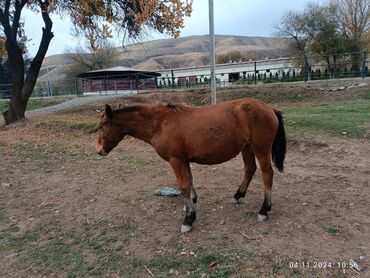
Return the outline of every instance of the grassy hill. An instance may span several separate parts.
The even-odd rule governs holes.
[[[125,66],[148,70],[152,70],[206,65],[209,64],[209,39],[206,34],[201,36],[192,36],[173,39],[168,39],[156,40],[143,43],[132,44],[127,46],[118,48],[119,58],[114,66]],[[233,50],[237,50],[246,55],[254,56],[258,59],[272,58],[284,56],[286,45],[282,40],[275,38],[238,36],[216,35],[216,55],[223,54]],[[40,80],[46,79],[46,67],[49,67],[49,72],[52,79],[59,79],[64,75],[68,67],[72,63],[71,54],[60,54],[47,57],[44,62],[40,75]]]

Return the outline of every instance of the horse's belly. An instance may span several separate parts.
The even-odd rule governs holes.
[[[219,164],[227,161],[235,157],[240,153],[238,152],[236,152],[231,155],[229,154],[226,156],[216,155],[212,155],[205,157],[198,157],[190,158],[189,160],[190,162],[194,162],[199,164],[210,165]]]
[[[209,144],[192,152],[189,153],[189,161],[192,162],[209,165],[218,164],[225,162],[237,156],[240,152],[244,144],[234,142],[230,144],[220,145],[210,143]]]

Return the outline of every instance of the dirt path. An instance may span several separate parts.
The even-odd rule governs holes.
[[[79,97],[71,99],[59,104],[42,108],[26,112],[26,117],[29,118],[43,114],[48,113],[64,110],[65,109],[77,107],[90,104],[93,103],[98,103],[104,101],[108,101],[117,98],[122,97],[122,95],[116,96],[118,95],[97,95],[99,96]]]

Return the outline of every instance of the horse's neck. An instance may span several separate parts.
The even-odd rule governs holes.
[[[144,141],[150,143],[159,124],[159,118],[154,115],[151,117],[142,112],[126,112],[122,116],[120,120],[120,124],[122,128],[126,134]]]

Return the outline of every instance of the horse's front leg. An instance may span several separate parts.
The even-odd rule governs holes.
[[[181,227],[181,232],[184,233],[191,231],[192,225],[196,218],[196,207],[195,205],[197,201],[197,196],[195,191],[193,187],[192,178],[189,162],[178,159],[171,159],[170,162],[172,168],[176,176],[177,181],[180,189],[184,197],[186,211],[185,218]]]

